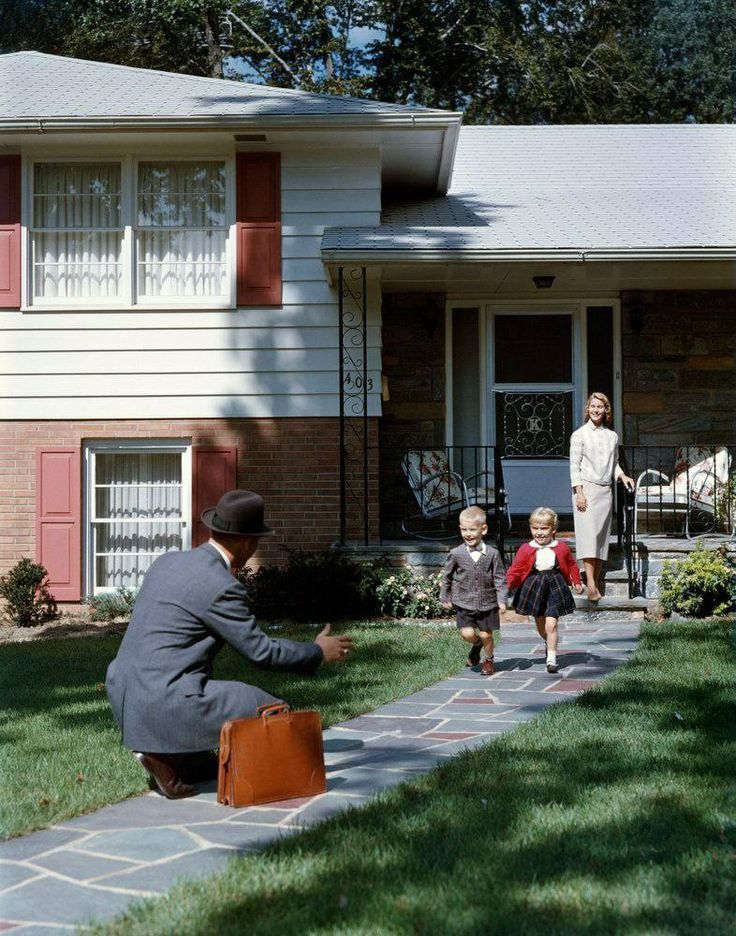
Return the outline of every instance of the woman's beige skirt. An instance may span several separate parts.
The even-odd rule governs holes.
[[[611,486],[605,486],[583,481],[583,489],[587,502],[587,509],[581,512],[576,507],[576,496],[573,490],[572,498],[575,534],[575,553],[578,560],[589,558],[607,559],[612,525],[613,500]]]

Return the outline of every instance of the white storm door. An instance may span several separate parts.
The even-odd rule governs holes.
[[[504,467],[504,477],[511,512],[525,514],[542,504],[562,513],[571,513],[571,498],[569,476],[569,438],[579,418],[581,377],[580,320],[577,308],[525,309],[491,308],[488,314],[489,438],[499,447]]]

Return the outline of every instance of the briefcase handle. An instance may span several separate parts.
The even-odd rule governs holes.
[[[278,717],[288,719],[290,718],[290,708],[288,703],[276,703],[266,704],[258,707],[256,713],[256,717],[260,715],[265,721]]]

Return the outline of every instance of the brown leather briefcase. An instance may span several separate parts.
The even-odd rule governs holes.
[[[291,711],[288,705],[282,703],[259,707],[256,717],[228,721],[221,727],[217,802],[236,807],[260,804],[293,798],[315,795],[326,791],[326,780],[320,714],[314,711]]]

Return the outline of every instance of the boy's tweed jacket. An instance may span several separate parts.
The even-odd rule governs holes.
[[[457,607],[472,611],[486,611],[498,607],[499,602],[506,604],[507,592],[505,569],[499,553],[496,549],[485,543],[485,552],[476,563],[471,557],[467,546],[464,543],[450,551],[444,568],[440,596],[442,602],[451,602]]]
[[[261,630],[248,607],[246,589],[228,570],[220,553],[208,543],[190,551],[165,554],[156,560],[147,573],[135,603],[133,614],[117,655],[108,668],[106,686],[113,713],[123,735],[123,743],[134,751],[158,753],[182,753],[208,750],[219,746],[220,728],[225,720],[254,716],[258,706],[280,701],[259,687],[242,682],[211,679],[214,659],[226,643],[259,668],[305,674],[314,673],[322,662],[323,653],[318,644],[271,638]]]

